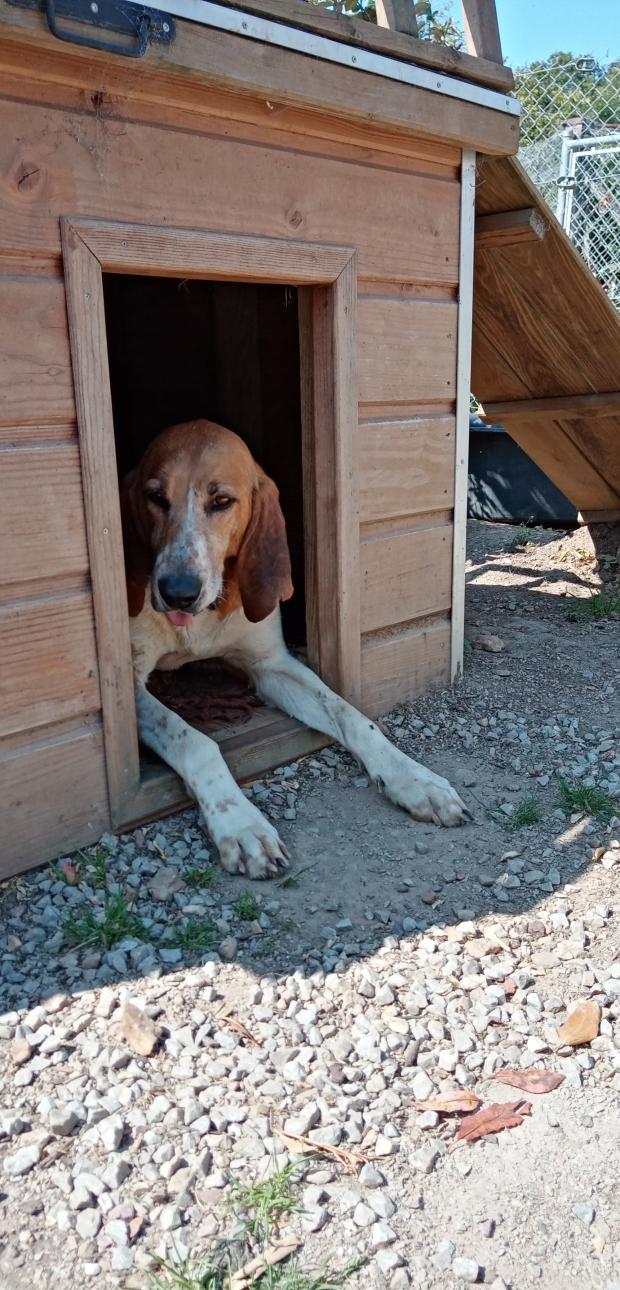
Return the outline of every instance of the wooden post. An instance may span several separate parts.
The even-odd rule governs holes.
[[[417,20],[413,0],[375,0],[377,26],[416,37],[418,36]]]
[[[496,9],[495,0],[462,0],[467,52],[473,55],[501,65],[503,60]]]
[[[465,564],[466,558],[467,504],[469,427],[473,293],[473,269],[475,206],[476,157],[474,150],[464,149],[462,156],[459,271],[459,305],[457,331],[456,428],[455,461],[454,512],[451,629],[451,681],[456,681],[462,673],[464,641]]]

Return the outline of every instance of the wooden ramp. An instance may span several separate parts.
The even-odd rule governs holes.
[[[586,521],[620,519],[620,316],[515,158],[481,159],[478,169],[472,374],[472,388],[488,419],[500,423],[577,508]]]

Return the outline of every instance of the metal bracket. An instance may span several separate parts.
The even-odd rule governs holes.
[[[175,39],[176,31],[174,20],[167,14],[128,0],[8,0],[14,6],[37,9],[46,15],[49,28],[53,35],[60,40],[114,54],[135,58],[143,57],[151,43],[169,44]],[[68,27],[58,25],[60,19],[71,23],[80,22],[94,29],[91,35],[81,34]],[[95,33],[100,30],[113,32],[129,38],[128,43],[102,39]]]

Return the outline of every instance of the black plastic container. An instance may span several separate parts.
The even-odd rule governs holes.
[[[468,492],[468,514],[470,518],[511,523],[518,522],[552,526],[574,524],[577,519],[577,510],[500,425],[488,425],[473,416],[470,421]]]

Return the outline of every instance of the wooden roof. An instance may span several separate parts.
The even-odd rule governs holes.
[[[472,390],[484,406],[486,418],[500,423],[586,517],[611,518],[602,513],[612,511],[620,517],[620,316],[517,161],[507,157],[481,159],[478,172],[472,373]]]

